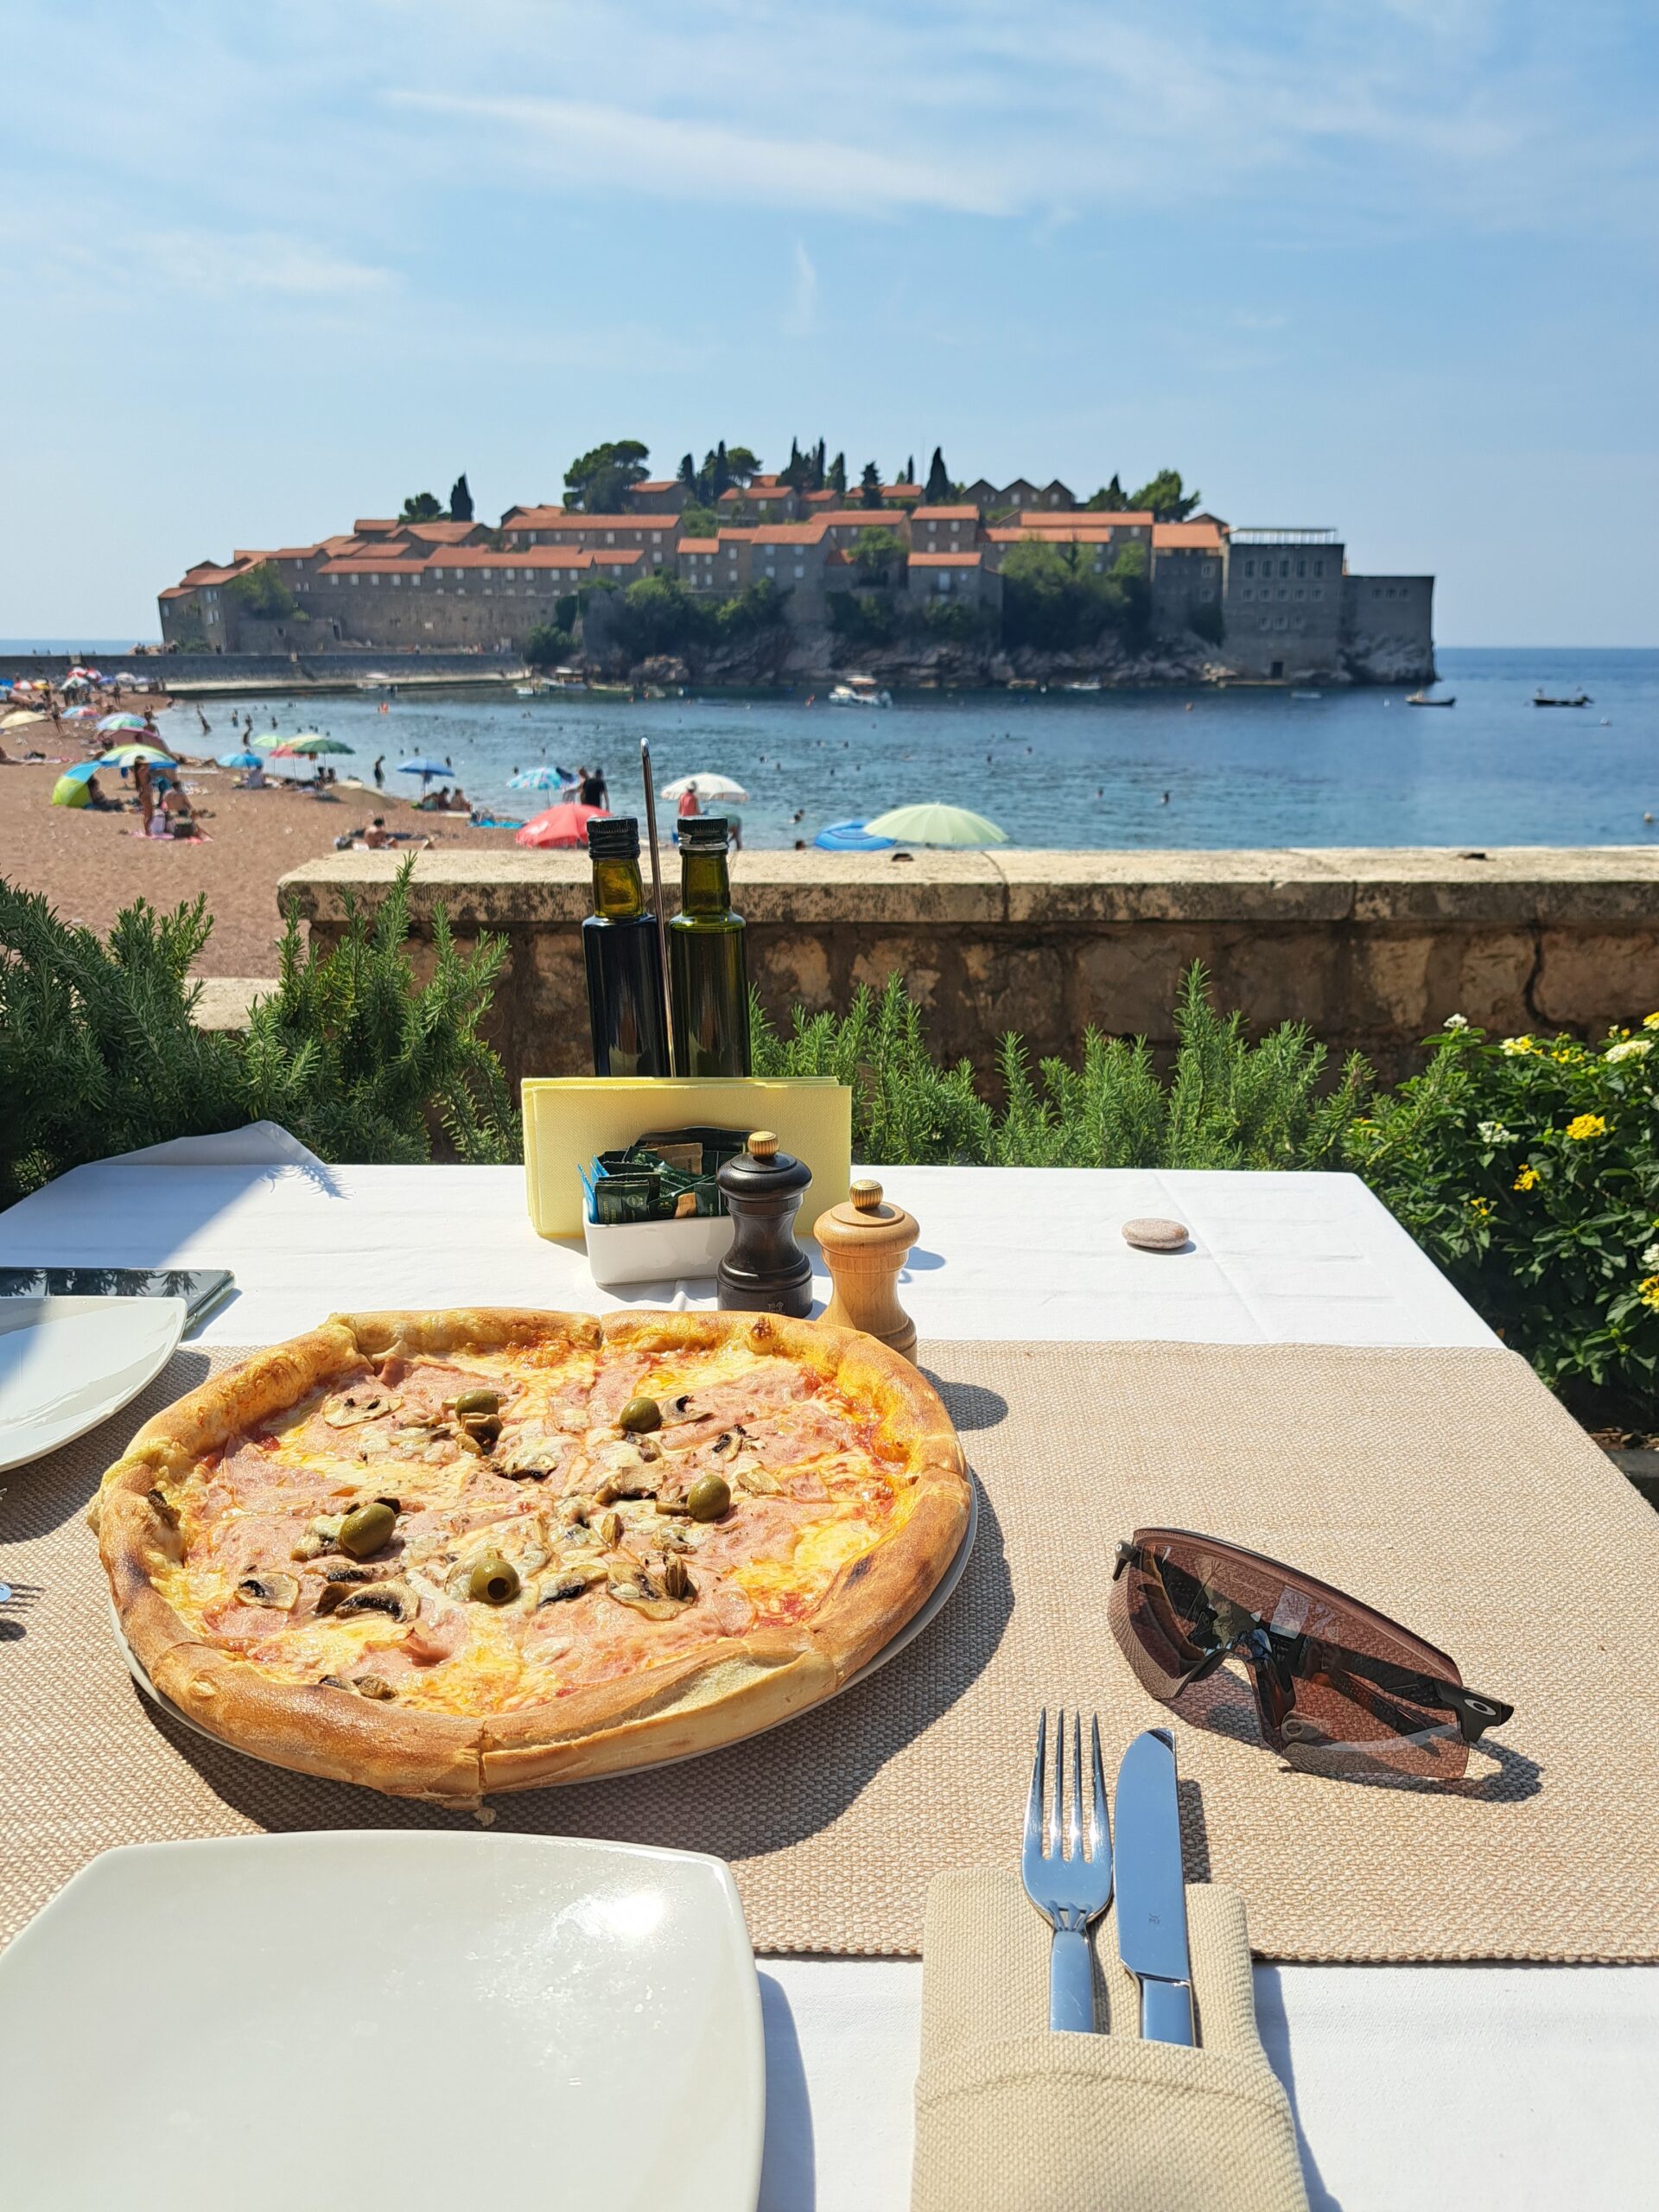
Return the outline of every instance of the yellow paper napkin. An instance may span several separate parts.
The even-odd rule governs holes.
[[[1103,2032],[1090,2037],[1047,2031],[1049,1932],[1013,1871],[983,1870],[938,1877],[928,1890],[912,2212],[1307,2212],[1289,2106],[1257,2037],[1243,1903],[1234,1891],[1210,1885],[1188,1887],[1189,1943],[1201,2047],[1192,2050],[1139,2040],[1137,1986],[1117,1961],[1109,1916],[1096,1929],[1096,2018]]]

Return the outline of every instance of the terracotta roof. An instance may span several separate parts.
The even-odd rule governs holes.
[[[608,548],[594,550],[587,557],[594,565],[639,565],[643,561],[644,549]]]
[[[913,511],[912,521],[957,519],[977,521],[979,510],[972,504],[959,505],[922,505]]]
[[[827,526],[825,518],[820,517],[801,523],[766,524],[757,527],[753,535],[754,543],[768,544],[817,544],[823,541]]]
[[[679,552],[705,555],[713,555],[719,550],[719,539],[683,537],[679,541],[678,549]]]
[[[809,492],[802,495],[804,503],[809,505],[823,507],[844,499],[845,492],[838,492],[830,486],[819,490]]]
[[[609,531],[669,531],[678,525],[678,517],[666,514],[656,515],[634,512],[623,514],[588,514],[581,511],[545,508],[512,512],[503,520],[503,531],[545,530],[585,532]]]
[[[354,533],[359,535],[395,531],[404,526],[395,518],[358,518],[353,525]]]
[[[326,550],[327,541],[321,541],[311,545],[301,547],[289,547],[278,549],[263,556],[267,559],[297,560],[309,558]]]
[[[878,528],[891,527],[891,511],[861,507],[840,508],[817,515],[812,518],[829,526],[843,527],[852,526]]]
[[[724,526],[718,531],[718,542],[722,544],[729,543],[734,544],[752,543],[756,534],[756,526]]]
[[[756,505],[777,504],[781,501],[799,497],[791,486],[778,484],[761,484],[757,482],[747,487],[731,486],[719,495],[717,505],[746,503]]]
[[[1169,550],[1188,549],[1209,550],[1219,554],[1222,544],[1221,534],[1214,521],[1154,524],[1152,541],[1155,549]]]
[[[1069,510],[1022,510],[1018,518],[1021,526],[1027,529],[1067,528],[1082,524],[1109,528],[1119,528],[1130,525],[1146,527],[1154,521],[1151,512],[1076,509]]]
[[[448,520],[435,520],[409,524],[406,528],[410,537],[435,543],[461,543],[480,526],[474,522]]]
[[[635,493],[655,493],[674,489],[677,484],[678,479],[641,480],[631,487]]]
[[[913,501],[920,502],[924,495],[923,488],[908,483],[892,485],[883,485],[880,488],[884,499],[895,499],[903,501]]]
[[[250,563],[244,557],[239,557],[230,565],[222,565],[208,563],[199,563],[185,572],[181,588],[193,588],[225,583],[243,573]]]
[[[933,568],[976,566],[982,564],[983,555],[977,551],[928,551],[911,553],[908,566]]]

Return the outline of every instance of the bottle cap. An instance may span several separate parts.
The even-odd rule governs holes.
[[[681,850],[727,851],[729,842],[728,820],[725,817],[701,815],[682,818],[677,825]]]
[[[591,859],[634,860],[639,856],[639,825],[636,817],[591,817],[586,826],[587,844]]]

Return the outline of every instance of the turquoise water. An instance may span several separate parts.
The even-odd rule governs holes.
[[[749,845],[785,847],[830,823],[924,798],[958,803],[990,816],[1020,845],[1061,848],[1637,843],[1659,839],[1659,651],[1445,650],[1440,692],[1458,698],[1451,712],[1408,709],[1405,689],[1347,690],[1300,702],[1279,690],[1065,693],[901,693],[891,711],[831,709],[799,694],[751,698],[709,696],[633,704],[571,697],[395,700],[383,715],[372,697],[254,702],[257,726],[315,724],[357,748],[340,770],[366,775],[375,755],[449,757],[468,796],[517,815],[536,811],[542,800],[506,789],[512,769],[541,761],[602,766],[616,811],[637,810],[639,739],[650,737],[659,785],[690,770],[731,775],[752,795],[738,810]],[[1537,685],[1561,691],[1582,685],[1594,703],[1580,710],[1538,710],[1529,702]],[[230,746],[229,707],[209,707],[215,751]],[[417,779],[388,773],[392,788],[418,789]]]

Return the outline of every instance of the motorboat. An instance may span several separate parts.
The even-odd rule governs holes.
[[[1536,707],[1580,708],[1592,702],[1590,696],[1580,688],[1573,696],[1559,696],[1547,695],[1540,686],[1534,693],[1532,702]]]
[[[890,691],[878,684],[874,678],[862,675],[850,675],[832,688],[828,696],[828,702],[830,706],[890,708],[893,702]]]
[[[1431,697],[1421,690],[1408,696],[1406,702],[1409,707],[1427,708],[1453,708],[1457,702],[1455,695],[1440,698]]]
[[[1069,682],[1063,687],[1066,691],[1073,693],[1099,693],[1103,688],[1101,679],[1096,677]]]

